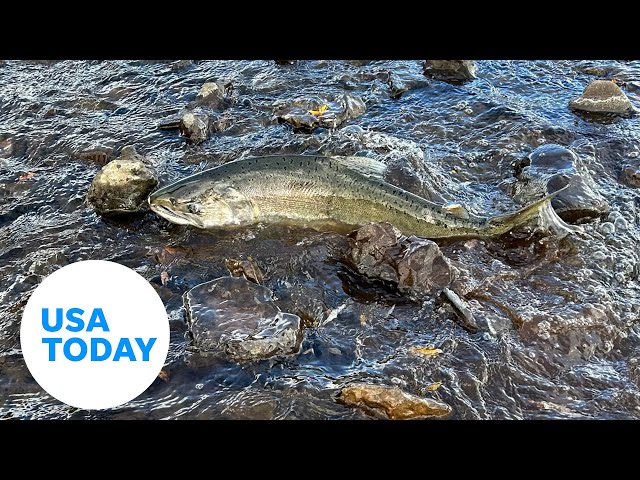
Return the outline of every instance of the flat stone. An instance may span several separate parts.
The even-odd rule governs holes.
[[[113,215],[139,212],[146,210],[146,200],[149,194],[159,184],[155,174],[146,164],[143,156],[139,155],[133,146],[127,146],[122,149],[120,157],[106,164],[95,176],[90,187],[87,197],[89,203],[100,215]]]
[[[569,106],[574,109],[589,112],[602,113],[625,114],[631,112],[633,107],[629,99],[615,82],[607,80],[594,80],[585,89],[582,95],[569,103]]]
[[[396,387],[383,386],[370,384],[355,384],[343,388],[337,396],[339,402],[349,406],[361,408],[369,413],[382,415],[389,419],[396,420],[403,419],[438,418],[445,417],[451,414],[452,408],[444,402],[432,399],[420,397],[403,391]]]
[[[300,316],[284,313],[273,303],[272,290],[242,278],[226,276],[198,285],[187,292],[184,296],[184,304],[187,315],[187,321],[196,346],[203,351],[216,351],[225,353],[236,361],[244,361],[264,359],[277,355],[286,355],[298,353],[302,336]]]

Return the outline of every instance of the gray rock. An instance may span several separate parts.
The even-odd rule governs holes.
[[[203,351],[222,351],[235,360],[240,361],[263,359],[278,355],[298,353],[302,335],[300,318],[295,315],[283,312],[274,304],[271,290],[242,278],[228,277],[221,277],[215,280],[198,285],[184,295],[184,303],[187,314],[187,321],[196,346]]]
[[[523,161],[516,165],[516,175],[519,180],[517,199],[525,203],[539,197],[541,186],[547,194],[556,191],[568,185],[567,189],[557,195],[552,202],[553,208],[562,219],[569,222],[598,217],[606,213],[609,209],[607,201],[597,190],[597,186],[588,170],[576,153],[569,149],[555,144],[547,144],[539,147]]]
[[[445,403],[434,399],[420,397],[406,392],[396,387],[367,384],[354,384],[343,388],[336,397],[337,401],[346,405],[362,408],[369,413],[380,415],[392,420],[430,418],[435,417],[445,417],[451,414],[452,408]]]
[[[636,165],[628,164],[623,166],[621,174],[620,179],[623,184],[633,188],[640,188],[640,164]]]
[[[629,99],[615,82],[607,80],[594,80],[585,89],[582,95],[569,103],[569,106],[574,109],[588,112],[603,113],[626,114],[632,111],[633,107]]]
[[[450,285],[457,277],[458,271],[442,253],[436,243],[429,240],[414,237],[406,238],[394,227],[388,223],[371,223],[362,227],[350,235],[352,245],[348,257],[355,269],[361,274],[374,279],[378,279],[395,284],[401,292],[418,299],[424,298]]]
[[[158,182],[154,172],[146,165],[144,157],[138,154],[133,146],[127,146],[122,149],[120,157],[106,164],[93,179],[87,197],[89,203],[100,215],[114,215],[138,212],[146,209],[146,199],[150,192],[157,186]]]
[[[180,131],[188,140],[194,143],[200,143],[209,138],[210,132],[210,126],[211,120],[208,114],[197,112],[187,111],[182,117],[179,125]]]
[[[362,99],[356,96],[345,94],[339,97],[329,98],[304,98],[278,104],[274,107],[276,118],[280,123],[287,123],[293,126],[294,130],[302,132],[310,132],[318,128],[336,128],[348,120],[358,117],[365,113],[366,107]]]
[[[434,79],[446,81],[452,83],[462,83],[476,78],[476,73],[477,69],[474,61],[468,60],[426,60],[424,66],[424,74]]]

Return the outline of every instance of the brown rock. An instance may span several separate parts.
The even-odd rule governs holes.
[[[412,242],[407,246],[402,257],[397,264],[397,269],[399,277],[398,284],[400,291],[407,291],[419,297],[423,297],[450,285],[458,275],[458,271],[444,255],[436,243],[425,239],[414,238],[408,239]]]
[[[392,387],[368,384],[357,384],[344,387],[337,396],[338,401],[347,405],[365,409],[369,413],[375,413],[382,414],[389,419],[414,419],[436,417],[445,417],[451,414],[452,410],[450,406],[443,402],[427,398],[422,398],[405,392],[396,387]]]
[[[352,246],[349,252],[349,259],[358,272],[370,278],[379,279],[396,284],[399,290],[418,298],[422,298],[450,285],[458,275],[458,271],[442,253],[437,244],[432,241],[415,237],[406,238],[394,227],[390,223],[369,223],[350,235]]]
[[[247,260],[225,259],[225,266],[233,277],[242,277],[255,283],[260,284],[264,283],[264,274],[252,259]]]
[[[631,112],[633,107],[629,99],[615,82],[607,80],[594,80],[585,89],[582,95],[569,103],[569,106],[574,109],[588,112],[603,113],[625,114]]]

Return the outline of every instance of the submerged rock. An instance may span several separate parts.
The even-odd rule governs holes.
[[[623,166],[621,174],[620,179],[623,184],[633,188],[640,188],[640,164],[634,165],[628,164]]]
[[[541,187],[547,193],[552,193],[568,185],[568,188],[557,195],[552,201],[552,205],[557,214],[565,221],[574,222],[582,219],[599,217],[608,211],[608,204],[605,198],[597,191],[598,187],[586,167],[576,153],[569,149],[556,144],[546,144],[538,148],[525,159],[516,165],[516,175],[519,180],[517,199],[526,203],[533,198],[539,198]]]
[[[179,127],[181,134],[185,136],[190,141],[197,144],[207,140],[210,134],[210,125],[211,121],[208,115],[204,113],[201,113],[188,111],[181,118]]]
[[[144,156],[138,154],[133,146],[127,146],[122,149],[120,157],[106,164],[93,179],[87,197],[88,201],[97,212],[102,215],[110,215],[132,213],[141,211],[146,208],[146,198],[157,185],[158,181],[153,171],[146,165]]]
[[[424,74],[435,79],[455,83],[460,83],[475,79],[477,69],[474,61],[468,60],[426,60],[424,66]]]
[[[288,123],[297,131],[310,132],[318,128],[336,128],[346,121],[358,117],[365,113],[366,107],[362,99],[356,96],[345,94],[339,97],[329,98],[306,98],[298,99],[282,104],[277,104],[275,114],[277,120],[281,123]]]
[[[388,223],[371,223],[362,227],[350,235],[352,246],[349,252],[349,259],[358,273],[374,279],[378,279],[395,284],[399,291],[406,293],[415,298],[423,298],[450,285],[458,276],[458,269],[445,257],[436,243],[432,241],[415,237],[406,238],[394,227]]]
[[[585,89],[582,95],[569,103],[569,106],[575,110],[579,110],[588,112],[601,113],[626,114],[632,111],[633,107],[629,99],[615,82],[607,80],[594,80]]]
[[[284,313],[274,304],[271,290],[242,278],[222,277],[215,280],[198,285],[184,295],[184,304],[187,315],[187,321],[196,346],[202,350],[222,351],[234,359],[241,361],[263,359],[278,355],[286,355],[298,352],[301,340],[301,317],[288,313]]]
[[[424,398],[405,392],[396,387],[383,386],[370,384],[355,384],[343,388],[336,398],[339,402],[349,406],[362,408],[370,414],[381,414],[391,420],[408,419],[415,419],[435,417],[445,417],[451,414],[452,408],[445,403],[434,399]]]

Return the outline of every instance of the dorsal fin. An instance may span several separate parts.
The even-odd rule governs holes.
[[[387,166],[382,162],[365,157],[359,156],[332,156],[331,158],[341,163],[347,167],[364,175],[379,178],[383,178],[384,173],[386,170]]]

